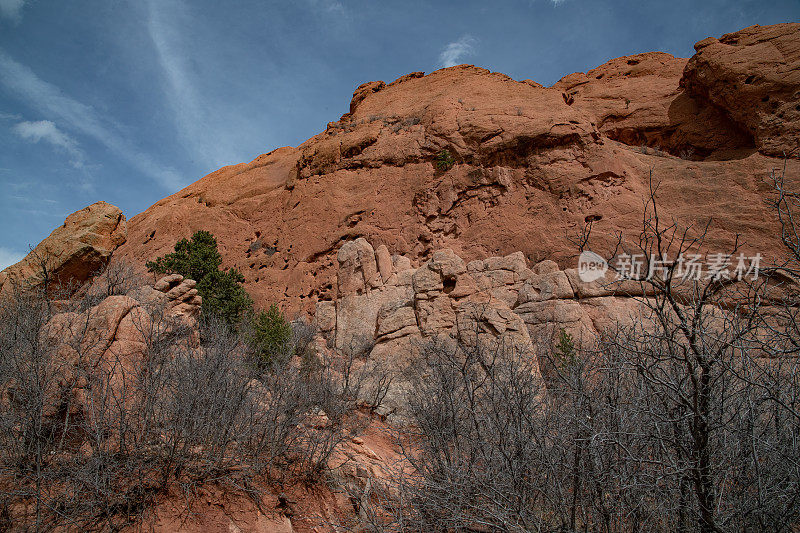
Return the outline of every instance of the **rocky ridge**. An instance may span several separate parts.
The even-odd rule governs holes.
[[[217,236],[226,265],[241,269],[247,288],[259,306],[278,301],[287,312],[312,312],[323,334],[338,351],[359,350],[402,369],[421,342],[442,335],[481,338],[531,352],[553,345],[562,330],[581,342],[642,313],[642,293],[581,281],[576,272],[574,238],[588,222],[594,227],[593,249],[608,252],[619,232],[636,237],[641,229],[642,205],[655,175],[664,218],[701,226],[714,219],[705,243],[711,251],[727,251],[739,236],[745,252],[763,252],[766,261],[781,259],[777,220],[768,207],[771,174],[786,164],[788,185],[796,189],[800,85],[800,24],[751,28],[698,43],[690,60],[655,52],[617,58],[586,73],[570,74],[549,88],[468,65],[404,76],[391,83],[370,82],[357,87],[347,113],[300,147],[279,148],[248,163],[220,169],[126,222],[119,210],[101,202],[73,215],[22,262],[0,273],[0,292],[39,285],[37,258],[52,257],[54,282],[80,284],[109,261],[142,267],[144,262],[171,250],[176,240],[203,228]],[[74,363],[77,342],[92,368],[120,363],[130,368],[141,364],[144,344],[141,331],[165,314],[168,324],[196,336],[195,321],[202,303],[192,281],[169,275],[156,283],[102,299],[87,310],[65,308],[49,323],[49,341],[58,345],[65,360]],[[387,464],[397,457],[386,440],[387,428],[368,438],[356,437],[336,451],[342,477],[366,494],[372,478],[387,477]],[[198,517],[197,529],[293,530],[299,524],[280,509],[273,520],[249,503],[227,501],[228,508]],[[345,497],[327,493],[310,498],[321,514],[354,507]],[[72,383],[74,415],[81,411],[84,383],[65,373],[61,385]],[[171,530],[181,520],[162,507],[160,530]],[[452,163],[440,164],[443,149],[451,153]]]
[[[563,270],[574,266],[574,238],[590,220],[593,224],[593,249],[603,255],[611,250],[619,232],[634,238],[640,232],[643,200],[657,182],[662,216],[701,228],[713,219],[705,241],[710,251],[728,251],[738,237],[746,253],[762,252],[767,260],[781,261],[778,222],[768,207],[771,175],[786,163],[787,184],[794,188],[800,165],[791,152],[796,148],[799,24],[755,26],[698,44],[695,56],[689,60],[655,52],[617,58],[586,73],[569,74],[551,87],[466,65],[403,76],[391,83],[370,82],[357,87],[347,113],[300,146],[280,148],[244,163],[219,169],[131,219],[128,240],[114,256],[139,265],[171,250],[176,241],[202,228],[216,235],[227,267],[237,267],[246,277],[245,287],[259,305],[277,302],[290,313],[313,311],[317,302],[336,299],[337,254],[344,243],[362,237],[420,264],[430,259],[435,251],[448,248],[467,261],[521,251],[532,264],[550,258]],[[451,153],[452,165],[436,162],[444,149]]]

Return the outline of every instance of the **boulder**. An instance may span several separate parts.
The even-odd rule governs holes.
[[[337,257],[339,264],[338,289],[340,295],[357,294],[378,286],[381,284],[376,262],[375,251],[366,239],[360,238],[353,241],[346,242],[339,250]]]
[[[381,276],[383,282],[386,283],[393,273],[393,265],[391,256],[385,244],[380,244],[375,250],[377,268]]]
[[[453,279],[466,271],[465,262],[450,249],[436,251],[427,265],[430,270],[437,273],[443,278],[449,278]]]
[[[49,284],[48,289],[58,289],[68,295],[73,293],[107,264],[113,252],[127,240],[127,225],[125,217],[117,207],[102,201],[93,204],[68,216],[63,225],[57,228],[24,258],[19,262],[0,272],[0,295],[8,294],[16,288],[25,290],[41,288],[46,280]],[[44,274],[45,268],[47,272],[46,278]]]
[[[393,307],[397,308],[412,305],[413,294],[410,287],[396,286],[384,286],[368,293],[358,294],[351,293],[339,298],[336,303],[335,340],[334,345],[338,350],[354,350],[358,351],[367,350],[374,342],[379,328],[378,321],[380,312]]]
[[[739,126],[751,135],[759,152],[779,157],[795,152],[800,143],[800,62],[800,23],[786,23],[769,26],[752,26],[718,38],[707,38],[695,44],[696,52],[685,67],[680,83],[692,97],[721,109]]]
[[[388,306],[386,306],[379,311],[378,321],[378,325],[376,333],[376,341],[388,340],[410,334],[418,334],[419,330],[417,327],[417,318],[413,307],[404,305],[397,307],[402,302],[393,302]]]
[[[336,324],[336,304],[332,301],[319,301],[316,306],[316,311],[314,317],[315,321],[314,322],[317,327],[324,333],[332,332],[335,328]]]
[[[456,320],[456,315],[451,298],[446,295],[441,295],[431,299],[417,300],[416,305],[420,327],[423,334],[428,335],[447,334],[455,324]]]
[[[561,271],[557,271],[537,276],[535,275],[525,281],[519,291],[517,303],[522,304],[533,301],[540,301],[552,299],[565,299],[572,298],[574,294],[572,286],[566,274]]]
[[[435,292],[443,290],[443,284],[442,277],[440,273],[431,269],[429,264],[426,264],[416,270],[412,277],[413,287],[415,294],[424,294],[433,291]]]

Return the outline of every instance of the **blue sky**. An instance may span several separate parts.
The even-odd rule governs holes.
[[[530,78],[547,85],[572,72],[587,70],[617,56],[658,50],[689,58],[694,42],[752,25],[800,20],[800,0],[751,1],[541,0],[455,2],[311,0],[280,2],[241,0],[0,0],[0,269],[17,260],[74,211],[101,199],[121,207],[128,218],[220,166],[249,160],[276,147],[299,144],[347,111],[353,89],[363,82],[380,79],[388,82],[413,70],[431,71],[450,64],[471,63],[521,79]]]

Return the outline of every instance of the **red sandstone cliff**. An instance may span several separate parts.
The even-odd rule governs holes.
[[[697,54],[688,60],[657,52],[617,58],[586,73],[569,74],[550,88],[467,65],[403,76],[391,83],[371,82],[356,88],[349,112],[300,146],[276,149],[247,163],[221,168],[129,220],[129,239],[114,256],[141,263],[169,251],[176,240],[203,228],[216,234],[227,265],[239,268],[246,278],[246,288],[260,305],[276,300],[292,311],[312,309],[315,302],[335,296],[335,254],[344,241],[360,237],[421,262],[439,248],[451,248],[467,260],[522,250],[531,261],[549,258],[571,268],[575,246],[568,241],[589,219],[594,220],[594,248],[609,247],[614,232],[637,233],[650,170],[661,183],[660,198],[665,216],[700,225],[715,219],[706,243],[710,249],[726,249],[739,232],[749,249],[768,254],[777,248],[777,226],[764,201],[770,190],[766,178],[783,163],[781,153],[790,154],[787,176],[798,176],[797,150],[800,119],[800,24],[754,27],[696,44]],[[435,158],[443,148],[453,153],[455,165],[448,170],[437,169]]]

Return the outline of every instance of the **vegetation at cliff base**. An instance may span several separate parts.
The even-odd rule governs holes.
[[[222,258],[215,238],[209,231],[197,231],[190,240],[182,239],[175,244],[174,252],[147,263],[147,268],[152,272],[160,274],[176,273],[196,281],[198,292],[203,299],[202,310],[206,317],[213,316],[230,325],[238,328],[244,326],[248,329],[257,364],[261,366],[267,366],[284,354],[292,336],[292,327],[274,303],[267,310],[255,311],[252,300],[241,284],[246,280],[236,269],[221,270]]]
[[[258,364],[262,366],[269,366],[278,356],[286,353],[285,349],[292,337],[292,327],[287,321],[276,305],[272,304],[268,310],[255,313],[252,319],[252,341]]]
[[[175,244],[174,252],[146,263],[147,270],[159,274],[175,273],[198,282],[196,287],[203,300],[203,314],[214,315],[231,325],[236,324],[252,309],[253,301],[241,285],[244,281],[242,274],[235,269],[221,270],[222,258],[218,250],[216,238],[208,231],[198,231],[189,239],[181,239]]]

